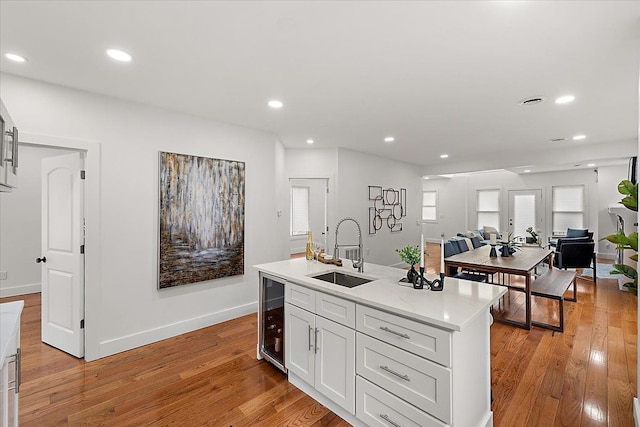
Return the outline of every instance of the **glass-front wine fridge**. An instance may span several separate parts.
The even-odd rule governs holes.
[[[259,319],[259,352],[261,356],[270,362],[282,371],[286,373],[285,365],[284,320],[285,322],[284,306],[285,280],[260,272]]]

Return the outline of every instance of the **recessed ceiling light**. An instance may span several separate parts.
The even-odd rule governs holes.
[[[313,144],[314,142],[314,140],[312,139],[308,139],[306,140],[307,144]]]
[[[586,137],[586,135],[576,135],[571,138],[574,140],[584,140]]]
[[[440,158],[444,159],[449,157],[449,155],[447,154],[443,154],[439,156],[441,157]]]
[[[107,49],[106,52],[109,57],[117,61],[124,62],[129,62],[132,60],[132,56],[128,53],[118,49]]]
[[[590,163],[586,165],[589,167],[593,167],[597,165],[594,163]]]
[[[281,101],[277,100],[271,100],[268,102],[268,106],[274,109],[279,109],[283,107],[283,103]]]
[[[526,169],[525,171],[524,169],[524,173],[529,173],[532,171],[530,169]]]
[[[23,57],[19,55],[12,53],[6,53],[5,56],[8,59],[12,61],[22,63],[26,62],[26,58]]]
[[[386,142],[391,142],[395,141],[395,138],[390,136],[389,137],[385,137],[384,140]]]
[[[555,103],[559,104],[563,104],[572,102],[575,98],[575,96],[571,95],[565,95],[555,99]]]
[[[431,178],[428,176],[424,176],[423,179],[428,180]]]

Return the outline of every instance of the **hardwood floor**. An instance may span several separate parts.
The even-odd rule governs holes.
[[[20,392],[20,426],[78,426],[97,425],[120,426],[150,425],[203,426],[349,426],[346,422],[287,382],[285,376],[265,362],[256,360],[256,315],[250,315],[92,362],[86,363],[40,342],[40,293],[1,299],[0,303],[24,298],[25,306],[22,321],[23,382]],[[558,333],[538,328],[528,331],[496,323],[491,328],[492,377],[494,425],[503,427],[536,426],[633,426],[632,401],[637,389],[637,298],[619,290],[614,280],[600,278],[597,285],[579,278],[578,303],[565,302],[565,333]],[[512,292],[499,307],[503,312],[518,315],[522,302],[521,294]],[[534,316],[557,316],[555,307],[544,300],[534,303]],[[439,250],[430,247],[431,256],[426,258],[428,272],[439,268]]]

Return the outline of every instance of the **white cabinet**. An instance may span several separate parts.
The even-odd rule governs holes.
[[[0,191],[10,191],[17,186],[18,154],[18,130],[1,100],[0,101]]]
[[[15,302],[0,304],[0,426],[5,427],[18,427],[18,403],[20,380],[20,362],[21,358],[20,347],[20,316],[24,305],[23,301],[17,301]]]
[[[356,347],[357,397],[356,417],[370,425],[393,426],[397,425],[444,426],[492,426],[492,414],[490,410],[489,321],[488,313],[482,313],[463,331],[449,331],[369,307],[356,305]]]
[[[343,295],[309,285],[303,286],[288,280],[285,287],[285,362],[290,382],[354,426],[489,427],[494,424],[491,409],[490,368],[490,316],[488,306],[478,308],[466,318],[463,325],[449,329],[431,322],[418,320],[401,310],[397,313],[379,306],[364,303],[365,298],[359,293],[357,301],[347,293]],[[406,298],[434,298],[442,294],[419,292]],[[371,293],[375,294],[376,288],[371,286]]]
[[[285,339],[286,345],[285,364],[289,372],[307,383],[320,393],[334,402],[351,414],[355,414],[355,333],[354,329],[293,304],[286,300],[285,309]],[[348,318],[355,318],[355,303],[287,283],[287,296],[298,296],[292,300],[306,307],[326,307],[321,312],[342,321]]]

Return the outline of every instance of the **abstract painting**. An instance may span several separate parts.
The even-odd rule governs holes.
[[[244,274],[244,220],[245,198],[245,162],[226,160],[172,153],[160,152],[159,176],[159,273],[158,288],[160,289]]]

